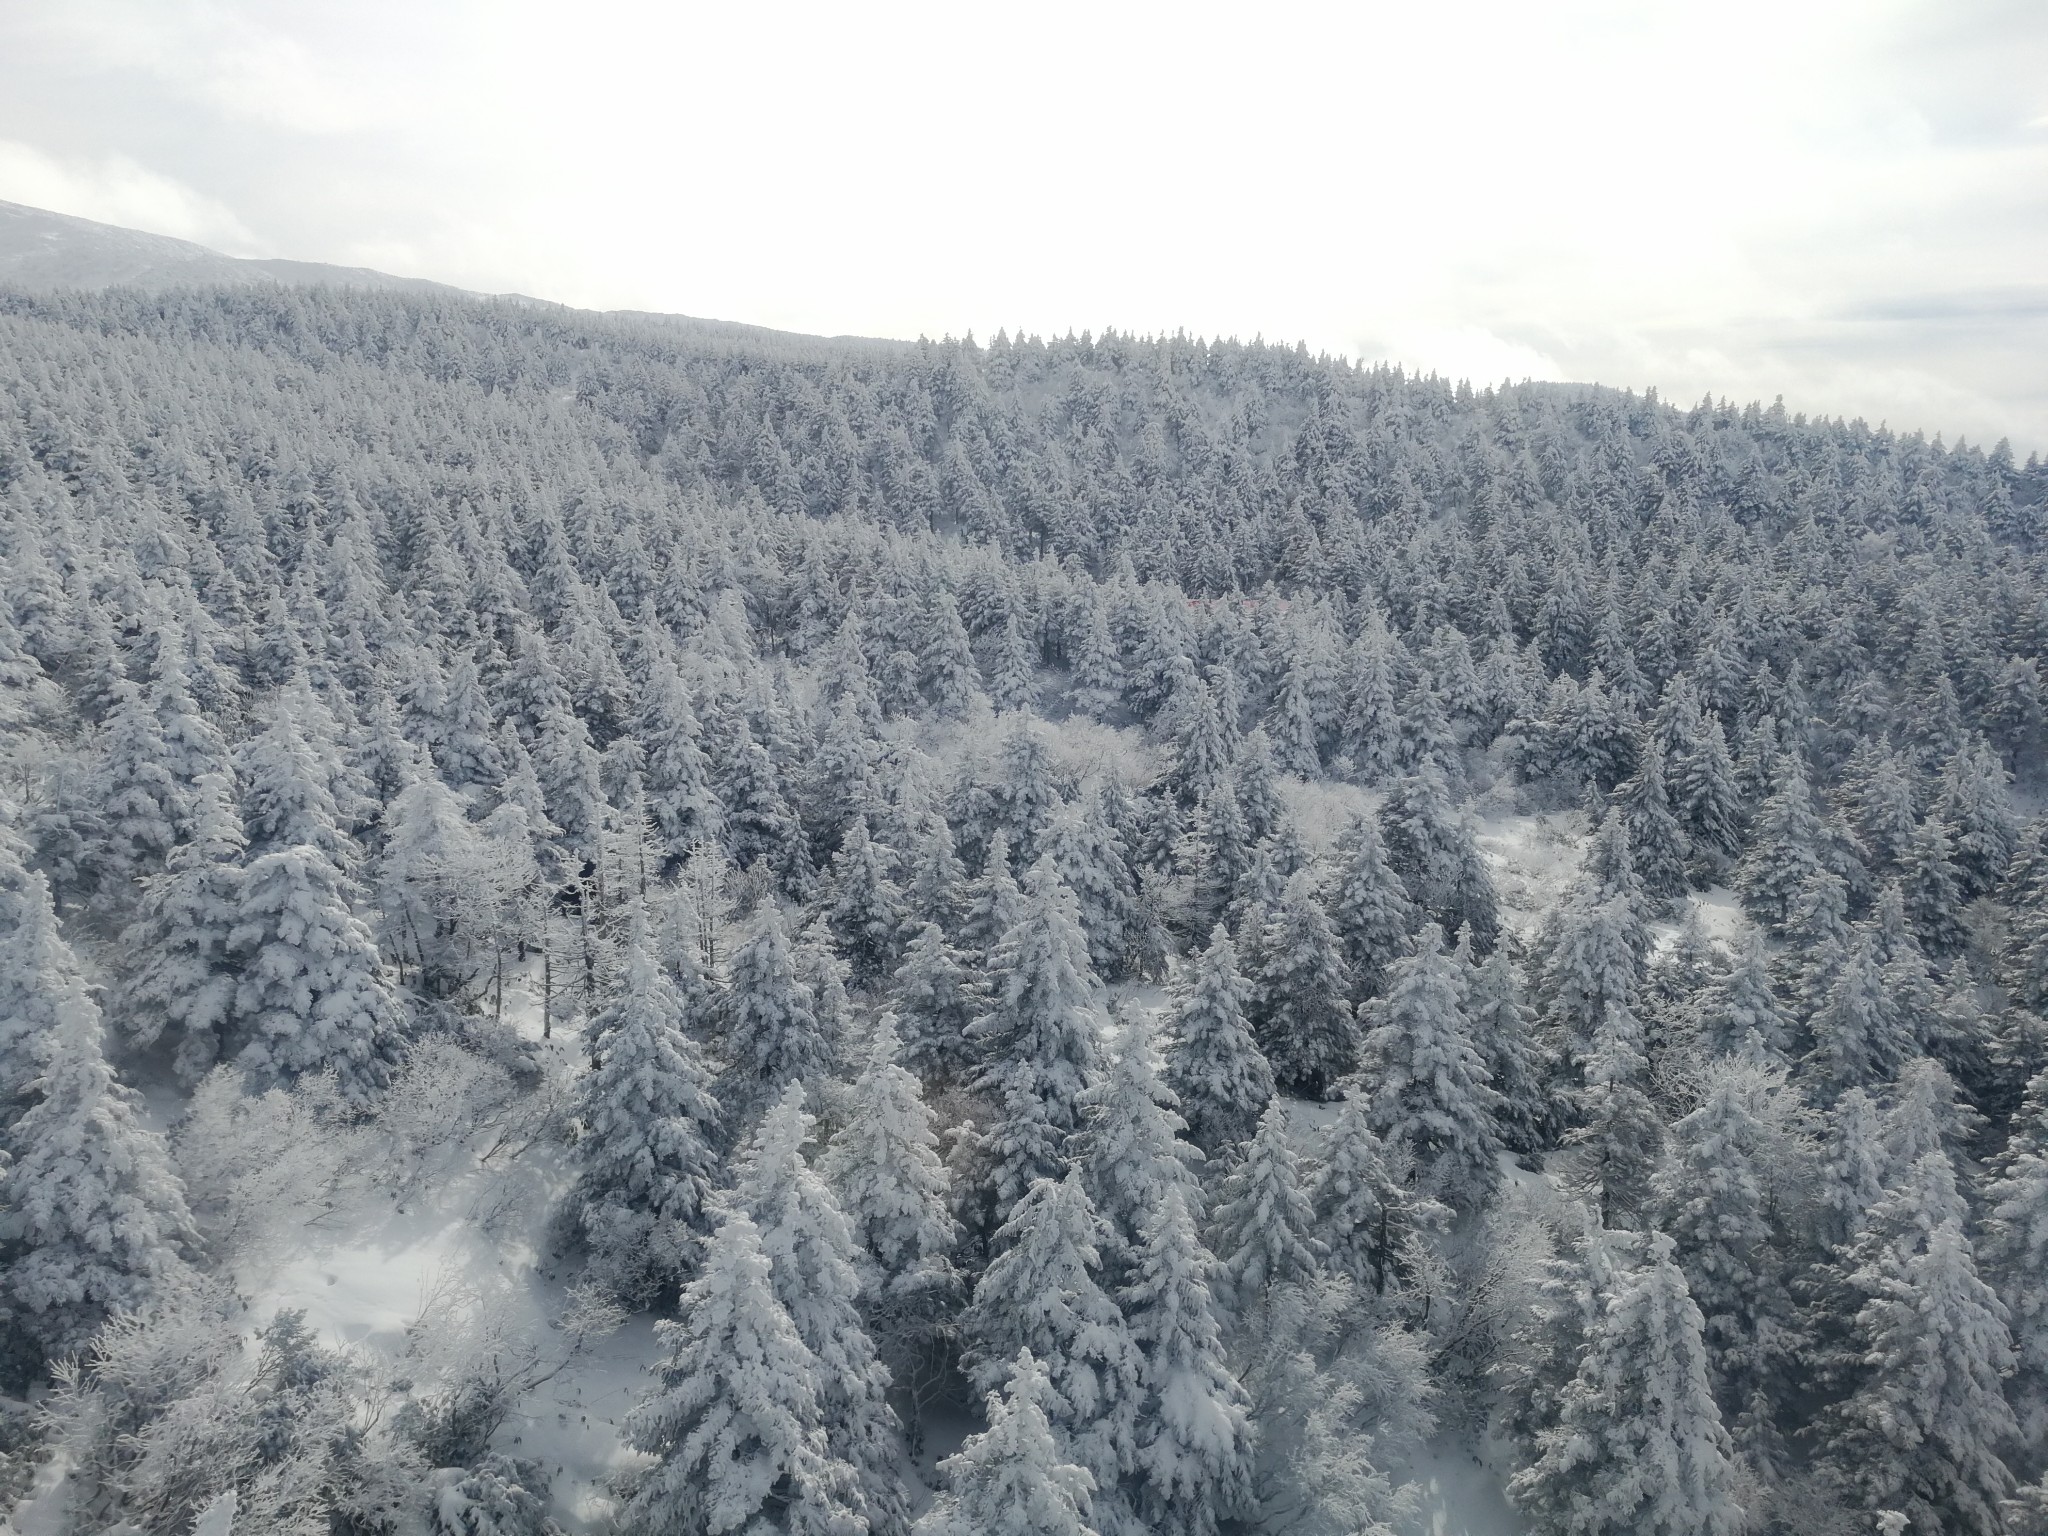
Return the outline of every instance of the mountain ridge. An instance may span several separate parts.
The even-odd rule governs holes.
[[[477,298],[565,310],[581,307],[518,293],[488,294],[435,280],[394,275],[370,268],[285,258],[235,258],[200,243],[0,200],[0,286],[36,293],[100,290],[125,286],[153,292],[179,287],[213,285],[351,288]],[[636,309],[581,310],[580,312],[672,326],[742,341],[763,342],[780,338],[886,346],[911,345],[907,339],[842,335],[819,337],[743,322]]]

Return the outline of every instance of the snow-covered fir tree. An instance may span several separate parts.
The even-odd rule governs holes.
[[[951,1211],[948,1174],[939,1152],[933,1116],[913,1075],[899,1063],[900,1047],[893,1016],[883,1015],[869,1040],[866,1066],[853,1084],[847,1114],[820,1166],[836,1193],[857,1247],[854,1260],[861,1277],[860,1306],[870,1332],[896,1382],[916,1400],[926,1376],[933,1374],[962,1284],[952,1256],[961,1234]]]
[[[1250,1492],[1250,1427],[1245,1396],[1226,1359],[1212,1282],[1217,1263],[1199,1237],[1188,1184],[1171,1180],[1163,1186],[1139,1236],[1131,1279],[1122,1292],[1122,1305],[1144,1359],[1143,1380],[1146,1394],[1138,1452],[1138,1508],[1146,1530],[1207,1536],[1246,1506]]]
[[[1059,1175],[1068,1165],[1067,1139],[1079,1126],[1083,1095],[1099,1071],[1103,1017],[1100,983],[1090,967],[1074,901],[1048,854],[1033,866],[1025,882],[1018,919],[997,945],[998,992],[967,1033],[982,1060],[975,1087],[997,1106],[983,1142],[984,1182],[998,1220],[1036,1179]]]
[[[936,922],[927,922],[904,947],[903,958],[893,978],[892,996],[906,1063],[927,1079],[952,1082],[966,1074],[974,1058],[967,1030],[987,1005],[984,985]]]
[[[959,1451],[938,1465],[949,1486],[916,1525],[917,1536],[1098,1536],[1090,1521],[1096,1483],[1088,1470],[1071,1459],[1053,1428],[1049,1408],[1059,1397],[1044,1367],[1027,1348],[1019,1348],[1001,1392],[986,1394],[987,1428],[968,1437]]]
[[[908,1498],[897,1468],[897,1419],[887,1400],[890,1378],[866,1330],[858,1305],[861,1286],[856,1239],[828,1183],[810,1167],[804,1149],[814,1127],[800,1084],[792,1083],[763,1117],[737,1167],[738,1179],[728,1201],[752,1219],[770,1264],[772,1289],[816,1363],[816,1383],[828,1454],[857,1470],[857,1508],[874,1536],[908,1530]]]
[[[1274,1094],[1273,1071],[1253,1036],[1245,1014],[1252,988],[1237,971],[1236,952],[1226,931],[1218,925],[1177,997],[1170,1015],[1165,1053],[1165,1079],[1179,1100],[1191,1143],[1213,1157],[1250,1140]]]
[[[1330,916],[1338,932],[1354,990],[1354,1001],[1363,1002],[1379,994],[1388,966],[1408,952],[1419,920],[1402,884],[1388,863],[1376,821],[1360,817],[1347,828],[1340,843],[1343,853],[1342,871],[1330,905]]]
[[[1509,1483],[1510,1496],[1546,1532],[1617,1536],[1732,1536],[1743,1528],[1744,1511],[1737,1505],[1730,1443],[1712,1394],[1701,1319],[1667,1237],[1652,1233],[1638,1262],[1622,1270],[1587,1335],[1584,1358],[1560,1401],[1557,1426],[1542,1436],[1536,1460]]]
[[[1106,1502],[1098,1515],[1116,1525],[1114,1502],[1121,1479],[1135,1471],[1145,1402],[1144,1359],[1118,1304],[1100,1283],[1102,1224],[1076,1172],[1061,1179],[1039,1179],[1026,1192],[996,1236],[998,1254],[981,1277],[960,1320],[963,1367],[978,1391],[994,1390],[1019,1349],[1029,1349],[1043,1365],[1052,1390],[1044,1404],[1066,1454],[1090,1470]]]
[[[1500,1139],[1496,1115],[1503,1100],[1491,1086],[1487,1064],[1473,1041],[1458,963],[1444,951],[1441,934],[1431,925],[1419,935],[1414,955],[1397,962],[1388,975],[1387,993],[1372,1009],[1372,1028],[1365,1041],[1366,1077],[1371,1083],[1369,1119],[1380,1138],[1402,1146],[1414,1160],[1420,1187],[1460,1211],[1483,1207],[1498,1187]]]
[[[815,1079],[827,1071],[831,1058],[830,1045],[817,1015],[815,993],[798,974],[795,955],[782,912],[771,902],[757,915],[750,938],[733,955],[728,982],[721,1001],[721,1024],[727,1067],[719,1097],[731,1114],[744,1117],[779,1098],[787,1085]]]
[[[188,1082],[197,1080],[218,1061],[232,1014],[236,985],[230,938],[241,915],[244,840],[225,777],[205,774],[194,784],[190,838],[174,851],[167,871],[146,884],[135,919],[123,933],[123,945],[134,960],[118,986],[118,1019],[136,1045],[144,1048],[171,1034],[177,1072]]]
[[[712,1070],[691,1032],[684,997],[654,961],[643,926],[636,921],[626,946],[622,992],[591,1019],[586,1036],[592,1068],[579,1084],[575,1113],[580,1170],[573,1195],[575,1214],[590,1247],[592,1271],[604,1286],[629,1298],[672,1291],[688,1271],[709,1215],[708,1200],[721,1181],[717,1147],[722,1139],[721,1107],[710,1090]]]
[[[685,1291],[678,1319],[657,1322],[655,1335],[665,1354],[656,1368],[658,1383],[630,1410],[623,1427],[627,1444],[655,1459],[626,1496],[620,1519],[627,1531],[653,1533],[696,1528],[835,1536],[860,1531],[858,1473],[829,1451],[816,1362],[778,1298],[759,1229],[742,1213],[724,1218],[708,1243],[702,1272]]]
[[[1075,1160],[1107,1233],[1105,1256],[1112,1274],[1120,1277],[1127,1269],[1153,1213],[1160,1209],[1169,1186],[1198,1201],[1198,1169],[1205,1159],[1201,1150],[1182,1137],[1187,1128],[1173,1090],[1168,1086],[1150,1017],[1127,1011],[1110,1045],[1111,1060],[1083,1097],[1083,1124],[1075,1139]]]
[[[1221,1288],[1239,1315],[1257,1305],[1274,1286],[1307,1284],[1319,1271],[1324,1257],[1299,1157],[1290,1145],[1286,1107],[1276,1098],[1262,1115],[1257,1133],[1224,1179],[1208,1224],[1208,1245],[1219,1261]]]
[[[242,1064],[263,1077],[287,1080],[331,1069],[348,1099],[361,1104],[385,1084],[398,1051],[397,1003],[369,929],[351,909],[348,881],[319,846],[301,843],[254,859],[243,874],[238,918],[227,940],[239,966],[233,1007]]]
[[[1279,1084],[1297,1093],[1318,1097],[1356,1065],[1359,1033],[1348,998],[1350,983],[1334,929],[1307,871],[1294,875],[1259,938],[1261,965],[1253,986],[1251,1015],[1255,1036]]]
[[[1416,1267],[1422,1238],[1450,1218],[1449,1208],[1413,1187],[1408,1159],[1381,1139],[1373,1127],[1370,1102],[1363,1093],[1346,1098],[1320,1149],[1308,1194],[1314,1211],[1316,1238],[1325,1246],[1324,1268],[1371,1290],[1375,1298],[1386,1299],[1390,1287],[1397,1289]]]

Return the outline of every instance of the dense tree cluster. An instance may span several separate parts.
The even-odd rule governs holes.
[[[104,1402],[210,1263],[181,1179],[136,1095],[300,1095],[338,1128],[373,1113],[407,1063],[439,1042],[525,1061],[531,1035],[580,1030],[560,1238],[588,1284],[659,1317],[653,1383],[621,1431],[646,1462],[620,1500],[623,1528],[904,1536],[923,1408],[945,1395],[980,1419],[919,1531],[1054,1534],[1382,1531],[1417,1508],[1403,1474],[1427,1437],[1493,1421],[1510,1495],[1535,1530],[1573,1536],[1857,1528],[1997,1535],[2040,1528],[2048,1450],[2048,862],[2041,820],[2048,473],[2035,460],[1768,408],[1552,385],[1480,389],[1263,345],[1122,336],[835,344],[512,305],[324,290],[0,297],[0,1332],[13,1388],[47,1374]],[[399,1529],[402,1471],[476,1530],[543,1530],[542,1501],[486,1433],[381,1441],[393,1483],[309,1472],[268,1528]],[[339,1364],[276,1338],[244,1389],[338,1446]],[[1544,908],[1496,877],[1509,819],[1585,828]],[[225,1488],[258,1510],[291,1458],[252,1450],[167,1504],[185,1528]],[[110,1471],[95,1520],[164,1519]],[[168,1396],[121,1433],[148,1445]]]

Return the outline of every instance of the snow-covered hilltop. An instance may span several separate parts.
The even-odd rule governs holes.
[[[234,258],[196,243],[0,201],[0,286],[34,292],[122,287],[154,291],[172,287],[207,285],[246,286],[262,284],[315,285],[452,294],[458,291],[440,283],[394,276],[369,269],[272,258]]]
[[[0,1258],[0,1494],[22,1532],[779,1532],[943,1536],[2040,1532],[2048,1506],[2048,862],[2041,841],[2048,475],[2036,460],[1769,409],[1564,386],[1472,388],[1263,345],[1122,336],[875,344],[317,280],[0,207]]]

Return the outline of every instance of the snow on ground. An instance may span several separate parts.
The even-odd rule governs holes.
[[[1508,924],[1526,935],[1562,894],[1580,869],[1589,834],[1587,816],[1580,810],[1538,814],[1491,813],[1478,817],[1474,840],[1488,864]]]
[[[1423,1497],[1421,1514],[1413,1527],[1419,1536],[1523,1536],[1528,1527],[1506,1500],[1501,1473],[1487,1465],[1461,1438],[1445,1437],[1412,1458],[1402,1474],[1420,1487]]]
[[[648,1385],[647,1368],[660,1357],[651,1319],[638,1317],[572,1351],[560,1327],[574,1274],[557,1271],[548,1249],[549,1220],[573,1176],[572,1154],[553,1139],[507,1136],[504,1123],[465,1124],[446,1146],[430,1146],[412,1176],[337,1177],[335,1203],[307,1219],[278,1211],[265,1233],[239,1247],[232,1261],[232,1282],[249,1303],[251,1326],[261,1326],[280,1309],[301,1309],[325,1342],[395,1363],[419,1346],[407,1329],[426,1316],[422,1336],[488,1319],[497,1336],[536,1349],[539,1373],[560,1369],[521,1400],[492,1443],[495,1450],[540,1462],[552,1476],[556,1518],[574,1532],[601,1529],[611,1509],[606,1480],[637,1458],[620,1443],[618,1423]],[[579,1049],[573,1034],[541,1039],[538,1009],[508,989],[508,1020],[539,1054],[547,1081],[565,1081]],[[361,1149],[335,1150],[337,1162],[361,1159]]]

